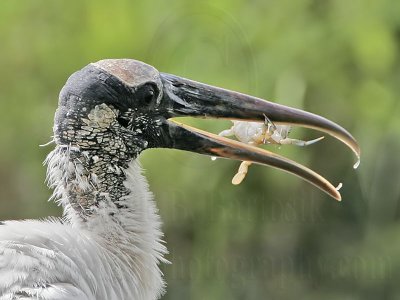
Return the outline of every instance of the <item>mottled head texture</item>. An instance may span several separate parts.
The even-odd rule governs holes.
[[[125,208],[124,199],[131,192],[123,185],[126,178],[125,172],[130,161],[136,158],[141,151],[155,144],[160,135],[158,127],[162,121],[155,115],[162,98],[162,85],[159,72],[151,66],[134,60],[103,60],[96,63],[88,65],[70,77],[60,93],[59,104],[55,117],[54,136],[57,147],[48,158],[49,170],[48,178],[51,186],[55,188],[53,197],[67,207],[71,206],[83,219],[102,203],[113,203],[116,208]]]
[[[94,64],[90,64],[71,76],[61,91],[59,101],[59,106],[56,113],[54,132],[57,144],[75,144],[83,149],[94,149],[106,144],[103,140],[97,138],[97,132],[107,136],[112,134],[126,144],[126,154],[136,154],[148,146],[149,141],[154,133],[151,129],[155,122],[154,117],[162,97],[162,85],[159,72],[151,66],[134,60],[103,60]],[[96,138],[89,133],[96,134]]]

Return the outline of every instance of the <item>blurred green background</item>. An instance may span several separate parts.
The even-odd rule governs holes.
[[[45,168],[41,164],[53,146],[39,147],[49,141],[59,92],[69,75],[89,63],[104,58],[133,58],[147,62],[162,71],[254,95],[321,114],[339,123],[353,133],[360,143],[363,155],[360,168],[354,171],[352,166],[356,159],[345,146],[331,138],[306,148],[291,146],[271,148],[314,169],[336,184],[343,181],[342,204],[333,200],[319,190],[299,179],[274,169],[253,166],[242,185],[232,186],[231,181],[239,162],[222,160],[212,161],[207,157],[171,150],[149,150],[142,154],[141,160],[160,209],[172,264],[162,267],[169,286],[163,299],[400,299],[400,111],[398,98],[400,90],[400,0],[347,1],[343,0],[219,1],[55,1],[1,0],[0,5],[0,219],[35,218],[61,214],[60,209],[47,201],[51,192],[44,184]],[[216,133],[230,126],[230,122],[185,120],[191,124]],[[290,137],[308,139],[317,137],[318,133],[308,130],[295,130]]]

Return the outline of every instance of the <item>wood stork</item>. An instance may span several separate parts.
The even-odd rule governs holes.
[[[183,116],[223,118],[263,122],[266,115],[272,122],[308,127],[325,132],[341,140],[359,156],[360,151],[357,143],[350,133],[338,125],[318,115],[272,103],[264,100],[159,72],[150,65],[130,59],[106,59],[86,66],[72,75],[61,90],[58,108],[55,115],[54,134],[55,149],[47,156],[47,182],[54,191],[52,198],[63,207],[64,217],[41,220],[9,221],[0,223],[0,299],[158,299],[163,293],[165,286],[159,264],[167,261],[164,256],[167,252],[155,203],[137,159],[142,150],[155,147],[180,149],[213,156],[250,161],[278,168],[301,177],[339,200],[341,195],[326,179],[298,163],[273,153],[178,123],[169,118]]]

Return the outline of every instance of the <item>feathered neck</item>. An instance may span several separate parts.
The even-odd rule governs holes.
[[[104,157],[94,157],[90,151],[81,152],[78,148],[67,146],[57,146],[55,150],[50,153],[46,160],[48,167],[47,180],[50,187],[55,188],[52,198],[63,206],[65,219],[72,226],[81,230],[93,240],[98,241],[98,245],[113,256],[116,264],[124,263],[124,268],[116,266],[117,270],[126,269],[126,265],[131,266],[130,275],[119,274],[121,280],[128,280],[127,286],[132,285],[131,279],[135,277],[136,294],[141,295],[140,299],[155,299],[162,294],[164,285],[161,272],[158,266],[160,262],[167,262],[163,256],[168,252],[162,240],[163,235],[160,229],[161,223],[155,203],[138,161],[132,160],[126,164],[126,168],[112,159],[108,160]]]
[[[47,175],[47,180],[49,187],[54,189],[51,199],[63,206],[64,216],[73,226],[77,226],[105,234],[120,235],[121,230],[128,233],[135,232],[152,232],[154,241],[159,241],[161,237],[160,226],[160,221],[152,194],[149,190],[147,180],[143,175],[139,162],[135,159],[122,161],[113,156],[97,152],[93,153],[89,150],[81,151],[78,147],[57,145],[55,149],[48,155],[45,162],[48,166]]]

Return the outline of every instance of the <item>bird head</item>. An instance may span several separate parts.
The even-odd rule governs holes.
[[[55,140],[58,145],[71,145],[84,151],[95,150],[126,161],[136,158],[143,150],[150,148],[171,148],[189,151],[207,155],[253,162],[278,168],[298,176],[308,181],[338,200],[340,195],[333,185],[317,173],[291,160],[268,151],[225,138],[176,122],[171,118],[183,116],[206,118],[219,118],[263,122],[266,115],[273,123],[307,127],[327,133],[343,142],[359,157],[360,151],[358,144],[349,132],[335,123],[315,114],[281,105],[254,97],[212,86],[157,71],[154,67],[139,61],[128,59],[106,59],[88,65],[71,76],[60,93],[59,106],[56,112],[54,130]]]

